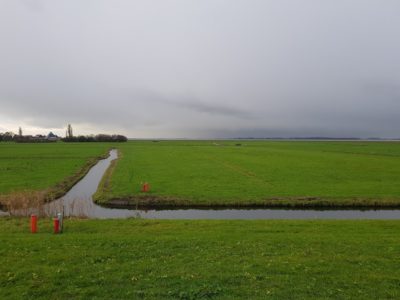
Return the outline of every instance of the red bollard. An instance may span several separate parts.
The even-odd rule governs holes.
[[[148,183],[144,183],[142,187],[142,192],[147,193],[145,192],[149,192],[150,188],[149,184]]]
[[[58,234],[60,230],[60,226],[59,219],[57,218],[53,218],[54,230],[54,234]]]
[[[31,233],[37,233],[37,216],[35,215],[31,215]]]

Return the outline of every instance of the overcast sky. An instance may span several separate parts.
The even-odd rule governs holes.
[[[75,133],[123,133],[130,137],[147,138],[194,138],[339,136],[344,137],[400,137],[400,1],[396,0],[291,0],[196,0],[91,0],[0,0],[0,131],[12,130],[16,133],[21,125],[26,134],[46,133],[50,130],[62,135],[68,122],[73,125]]]

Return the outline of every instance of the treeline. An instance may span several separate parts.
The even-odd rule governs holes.
[[[43,135],[38,135],[34,136],[28,135],[18,135],[11,132],[1,133],[0,131],[0,142],[5,142],[28,143],[48,143],[60,141],[69,142],[127,142],[128,140],[126,136],[120,135],[109,135],[105,134],[82,136],[84,135],[77,136],[73,136],[61,138],[51,133],[47,136]]]
[[[57,139],[50,139],[45,136],[37,135],[39,136],[21,136],[15,135],[13,139],[14,142],[19,143],[52,143],[57,142]]]
[[[47,136],[40,135],[32,136],[31,135],[23,136],[13,134],[9,133],[0,133],[0,142],[6,142],[27,143],[50,143],[55,142],[60,139],[56,138],[50,138]]]
[[[62,141],[67,142],[127,142],[128,140],[129,139],[125,136],[121,135],[115,135],[100,134],[98,135],[92,136],[94,135],[84,136],[83,135],[77,136],[69,136],[61,139]]]
[[[56,142],[61,139],[56,135],[51,132],[46,136],[47,135],[34,135],[36,136],[28,135],[23,135],[22,132],[21,127],[19,130],[19,134],[14,134],[13,132],[9,132],[1,133],[0,131],[0,142],[6,142],[27,143],[47,143]]]
[[[93,135],[83,135],[73,136],[73,130],[71,124],[68,124],[65,138],[60,137],[51,132],[47,135],[34,135],[36,136],[28,135],[23,135],[22,127],[19,127],[18,134],[15,134],[11,131],[3,133],[0,133],[0,142],[4,141],[5,142],[30,143],[44,143],[61,141],[66,142],[127,142],[128,140],[126,136],[114,134],[114,135],[103,134]]]
[[[15,135],[11,132],[8,132],[4,133],[0,133],[0,142],[3,141],[14,141],[14,137]]]

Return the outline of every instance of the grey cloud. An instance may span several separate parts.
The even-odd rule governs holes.
[[[205,113],[210,114],[215,114],[228,116],[245,119],[254,118],[256,113],[252,113],[247,111],[234,108],[226,106],[218,105],[207,104],[199,102],[195,102],[191,103],[188,102],[179,104],[186,108],[191,109],[197,112]]]
[[[228,117],[243,119],[249,119],[256,118],[257,114],[253,111],[232,107],[230,103],[219,105],[218,104],[206,103],[196,98],[196,97],[184,95],[172,95],[166,96],[158,95],[149,91],[140,90],[142,91],[133,92],[134,98],[139,99],[145,100],[147,102],[159,104],[168,105],[177,108],[190,110],[194,112],[207,114],[214,115],[220,115]]]
[[[396,1],[361,0],[341,1],[294,0],[272,1],[239,1],[210,0],[191,2],[180,0],[159,0],[151,1],[105,0],[91,1],[65,0],[57,1],[5,0],[0,3],[0,37],[2,44],[0,51],[0,127],[14,130],[21,124],[45,130],[49,128],[62,128],[67,123],[73,123],[77,131],[120,131],[132,137],[209,137],[327,136],[394,137],[400,136],[400,65],[396,62],[400,48],[400,3]]]
[[[43,10],[44,8],[42,0],[19,0],[21,4],[22,4],[31,11],[35,12],[39,12]]]

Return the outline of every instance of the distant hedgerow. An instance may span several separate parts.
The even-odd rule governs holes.
[[[128,140],[126,136],[120,135],[115,135],[99,134],[99,135],[92,136],[94,135],[86,136],[82,136],[84,135],[79,136],[75,136],[63,138],[62,141],[67,142],[127,142]]]

